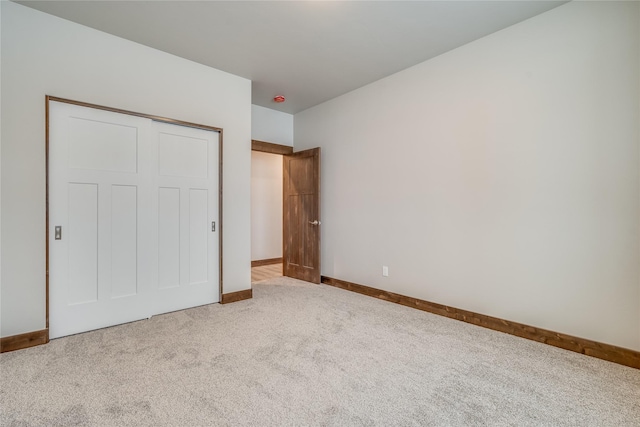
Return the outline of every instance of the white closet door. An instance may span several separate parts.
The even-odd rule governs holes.
[[[163,312],[219,301],[217,233],[211,233],[210,222],[217,221],[217,164],[218,133],[155,123],[148,119],[51,101],[49,127],[49,279],[50,337],[54,338],[141,319]],[[167,181],[166,173],[188,175]],[[194,161],[194,149],[200,157],[204,149],[206,156]],[[207,179],[197,179],[203,174],[202,168],[206,169]],[[158,129],[173,137],[167,139]]]
[[[157,214],[153,221],[154,235],[153,245],[157,248],[157,263],[153,273],[153,280],[158,292],[156,312],[166,312],[219,301],[218,192],[218,165],[219,133],[155,122],[153,126],[155,139],[155,187],[153,204]]]
[[[148,219],[153,215],[150,195],[152,190],[152,155],[149,144],[144,142],[153,137],[151,120],[63,103],[51,102],[49,127],[49,243],[50,269],[49,273],[50,337],[53,338],[145,318],[152,314],[148,302],[151,289],[151,230]],[[56,240],[56,227],[60,227],[60,239]]]

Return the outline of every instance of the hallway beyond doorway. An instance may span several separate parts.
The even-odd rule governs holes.
[[[273,278],[282,276],[283,270],[283,263],[275,264],[253,267],[252,266],[251,273],[251,281],[252,283]]]

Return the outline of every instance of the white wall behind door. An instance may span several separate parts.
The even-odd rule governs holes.
[[[255,105],[252,105],[252,139],[283,145],[293,146],[293,131],[294,133],[293,115],[275,110]]]
[[[250,187],[251,81],[186,60],[10,2],[2,1],[1,25],[2,99],[1,119],[2,155],[2,188],[1,297],[2,337],[43,329],[45,324],[45,95],[51,95],[224,128],[224,293],[250,288]]]
[[[295,115],[296,148],[301,148],[322,147],[323,274],[330,276],[460,308],[586,338],[640,350],[640,172],[640,4],[636,2],[571,2]],[[382,264],[390,267],[390,277],[381,276]]]
[[[282,220],[283,159],[281,155],[252,151],[251,178],[251,248],[252,260],[261,260],[282,257]]]

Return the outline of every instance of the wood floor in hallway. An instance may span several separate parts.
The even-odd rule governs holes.
[[[256,267],[252,267],[251,272],[251,279],[252,283],[264,280],[282,276],[283,272],[283,267],[282,262],[278,264],[274,264]]]

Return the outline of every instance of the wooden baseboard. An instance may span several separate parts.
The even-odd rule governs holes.
[[[259,260],[251,261],[251,267],[265,266],[266,265],[279,264],[283,263],[283,258],[281,257],[279,258],[275,258]]]
[[[240,291],[224,294],[223,293],[221,300],[221,304],[231,303],[248,299],[252,299],[252,288],[247,290]]]
[[[16,335],[0,338],[0,353],[8,352],[23,349],[48,343],[49,341],[49,336],[48,329],[42,329],[44,330],[35,331],[27,333]]]
[[[323,276],[322,283],[402,305],[476,325],[561,348],[634,368],[640,369],[640,352],[633,350],[602,343],[568,335],[468,311],[394,293],[329,277]]]

